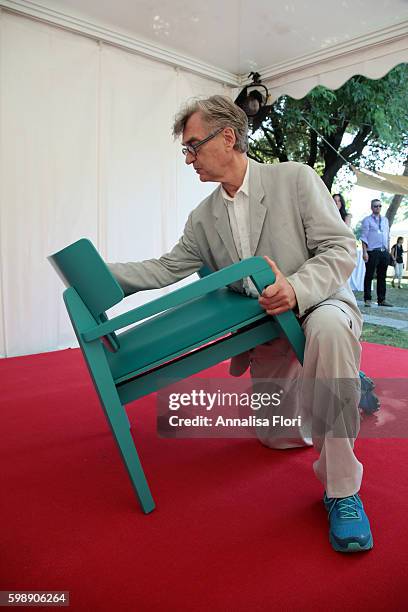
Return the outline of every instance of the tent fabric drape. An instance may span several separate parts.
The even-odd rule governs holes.
[[[215,187],[210,184],[201,184],[191,169],[186,167],[179,143],[174,143],[171,133],[172,120],[182,101],[191,96],[230,92],[220,84],[60,29],[19,16],[3,13],[0,20],[1,65],[0,70],[0,154],[2,161],[0,188],[1,207],[0,212],[0,356],[11,356],[52,350],[76,345],[62,300],[63,286],[45,257],[81,237],[89,237],[108,261],[137,260],[157,256],[171,248],[180,235],[189,211]],[[152,299],[154,293],[145,292],[128,299],[135,305]]]
[[[391,174],[378,171],[377,174],[389,181],[401,187],[405,190],[405,193],[408,193],[408,176],[396,175]],[[394,192],[397,193],[399,192]]]
[[[353,171],[357,179],[357,185],[362,187],[394,194],[408,195],[408,177],[380,172],[376,173],[370,173],[353,168]]]
[[[262,72],[263,82],[268,88],[272,102],[283,95],[288,95],[296,99],[301,99],[317,86],[322,85],[330,89],[336,90],[354,75],[361,75],[373,79],[378,79],[382,77],[398,64],[408,62],[408,37],[404,36],[394,40],[352,50],[323,61],[311,57],[309,63],[300,67],[282,66],[274,69],[274,74],[269,74],[268,68]]]

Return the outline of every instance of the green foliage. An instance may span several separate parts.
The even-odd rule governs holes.
[[[300,101],[284,95],[274,103],[260,129],[253,133],[250,139],[250,155],[260,161],[271,163],[278,161],[294,160],[309,164],[319,172],[330,190],[337,172],[347,163],[332,150],[339,150],[346,160],[354,165],[367,167],[373,170],[382,168],[385,160],[389,158],[404,162],[408,149],[408,64],[400,64],[381,79],[374,80],[356,75],[334,92],[322,86],[316,87]]]
[[[399,209],[393,222],[396,223],[400,222],[408,218],[408,206],[402,205]],[[388,193],[381,193],[380,199],[383,205],[383,211],[386,212],[392,201],[394,196]],[[408,205],[408,197],[403,199],[403,204],[405,201]]]
[[[359,221],[356,226],[354,230],[353,229],[356,238],[359,242],[361,240],[362,228],[362,221]]]

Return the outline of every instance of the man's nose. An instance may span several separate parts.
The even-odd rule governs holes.
[[[185,162],[188,166],[189,165],[195,160],[195,155],[188,151],[185,157]]]

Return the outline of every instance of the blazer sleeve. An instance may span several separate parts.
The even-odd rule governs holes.
[[[300,211],[308,249],[312,256],[294,273],[287,277],[295,292],[300,316],[304,315],[311,308],[336,293],[339,288],[344,285],[355,267],[357,258],[356,241],[353,233],[342,220],[334,206],[331,196],[322,180],[309,166],[301,165],[297,177],[297,200]]]
[[[203,263],[195,238],[191,213],[188,218],[183,234],[178,242],[171,251],[157,259],[152,259],[139,262],[117,263],[109,263],[108,266],[127,296],[141,290],[161,288],[176,282],[192,274],[200,269]]]

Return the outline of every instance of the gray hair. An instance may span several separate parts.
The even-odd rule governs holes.
[[[229,97],[220,95],[214,95],[205,99],[197,98],[187,101],[175,117],[173,128],[173,134],[175,138],[181,135],[189,118],[196,112],[200,112],[203,119],[211,129],[215,130],[221,128],[229,127],[234,130],[236,141],[234,148],[244,154],[248,149],[248,121],[247,116],[243,110],[235,104]]]

